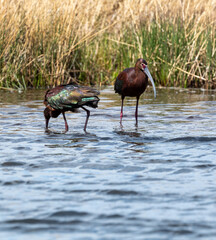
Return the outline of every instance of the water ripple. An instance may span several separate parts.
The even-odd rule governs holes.
[[[86,116],[86,112],[72,113],[66,113],[70,131],[64,133],[64,121],[62,116],[50,120],[50,131],[44,132],[43,104],[44,90],[34,90],[19,94],[15,92],[13,94],[1,92],[0,97],[0,136],[1,140],[0,149],[0,210],[1,214],[0,225],[0,238],[14,240],[42,239],[46,240],[55,239],[74,240],[99,239],[109,240],[114,239],[203,239],[214,240],[216,235],[215,205],[216,193],[215,181],[216,161],[216,115],[215,110],[216,102],[215,91],[209,92],[197,90],[166,89],[160,88],[156,99],[152,99],[151,91],[147,90],[140,100],[138,126],[136,126],[134,116],[136,99],[125,98],[124,115],[121,126],[119,122],[121,101],[120,97],[113,92],[113,88],[108,87],[101,90],[101,99],[98,109],[92,109],[88,124],[88,134],[83,131]]]
[[[203,143],[210,142],[216,142],[216,137],[206,137],[200,136],[202,137],[196,137],[188,136],[186,137],[179,137],[167,140],[167,142],[205,142]]]

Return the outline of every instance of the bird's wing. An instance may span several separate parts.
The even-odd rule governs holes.
[[[123,85],[126,79],[127,79],[127,75],[126,71],[122,71],[121,74],[120,72],[116,79],[114,87],[115,92],[120,94],[122,93]]]
[[[47,94],[47,99],[48,103],[52,108],[61,110],[64,109],[71,109],[79,107],[86,104],[87,102],[92,101],[98,100],[100,99],[96,96],[100,94],[99,93],[98,91],[93,89],[89,87],[77,86],[71,85],[67,85],[63,87],[62,88],[57,94],[53,94],[49,92]]]

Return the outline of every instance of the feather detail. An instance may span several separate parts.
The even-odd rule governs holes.
[[[66,85],[62,85],[58,86],[55,88],[47,91],[45,97],[44,104],[53,108],[53,109],[62,110],[71,110],[71,111],[75,108],[85,105],[92,107],[97,107],[97,102],[98,104],[99,98],[96,96],[100,94],[99,93],[98,91],[86,86],[80,86],[76,84],[70,84]]]

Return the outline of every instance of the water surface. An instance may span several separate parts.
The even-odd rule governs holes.
[[[129,97],[125,101],[123,127],[119,123],[121,98],[113,92],[112,87],[101,89],[101,99],[98,109],[92,109],[87,129],[87,134],[83,132],[86,113],[82,110],[78,113],[66,113],[70,131],[64,134],[64,122],[62,116],[57,119],[50,119],[50,133],[44,132],[43,103],[44,90],[32,90],[22,93],[0,91],[0,214],[0,239],[14,240],[41,239],[51,240],[56,239],[102,239],[106,240],[117,239],[215,239],[216,233],[216,102],[215,91],[173,89],[157,89],[157,99],[153,99],[153,94],[150,87],[140,100],[139,115],[139,125],[135,126],[134,114],[135,110],[135,99]]]

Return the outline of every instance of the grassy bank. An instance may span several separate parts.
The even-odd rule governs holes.
[[[168,1],[162,0],[153,1],[143,0],[91,0],[87,1],[79,0],[70,1],[66,0],[13,0],[0,2],[0,87],[11,88],[45,87],[67,82],[70,76],[77,78],[84,84],[112,84],[119,71],[129,66],[133,66],[136,59],[142,56],[147,60],[151,72],[157,85],[168,86],[195,87],[205,87],[215,88],[216,78],[216,18],[215,14],[216,4],[214,0],[209,1],[195,0],[172,0]]]

